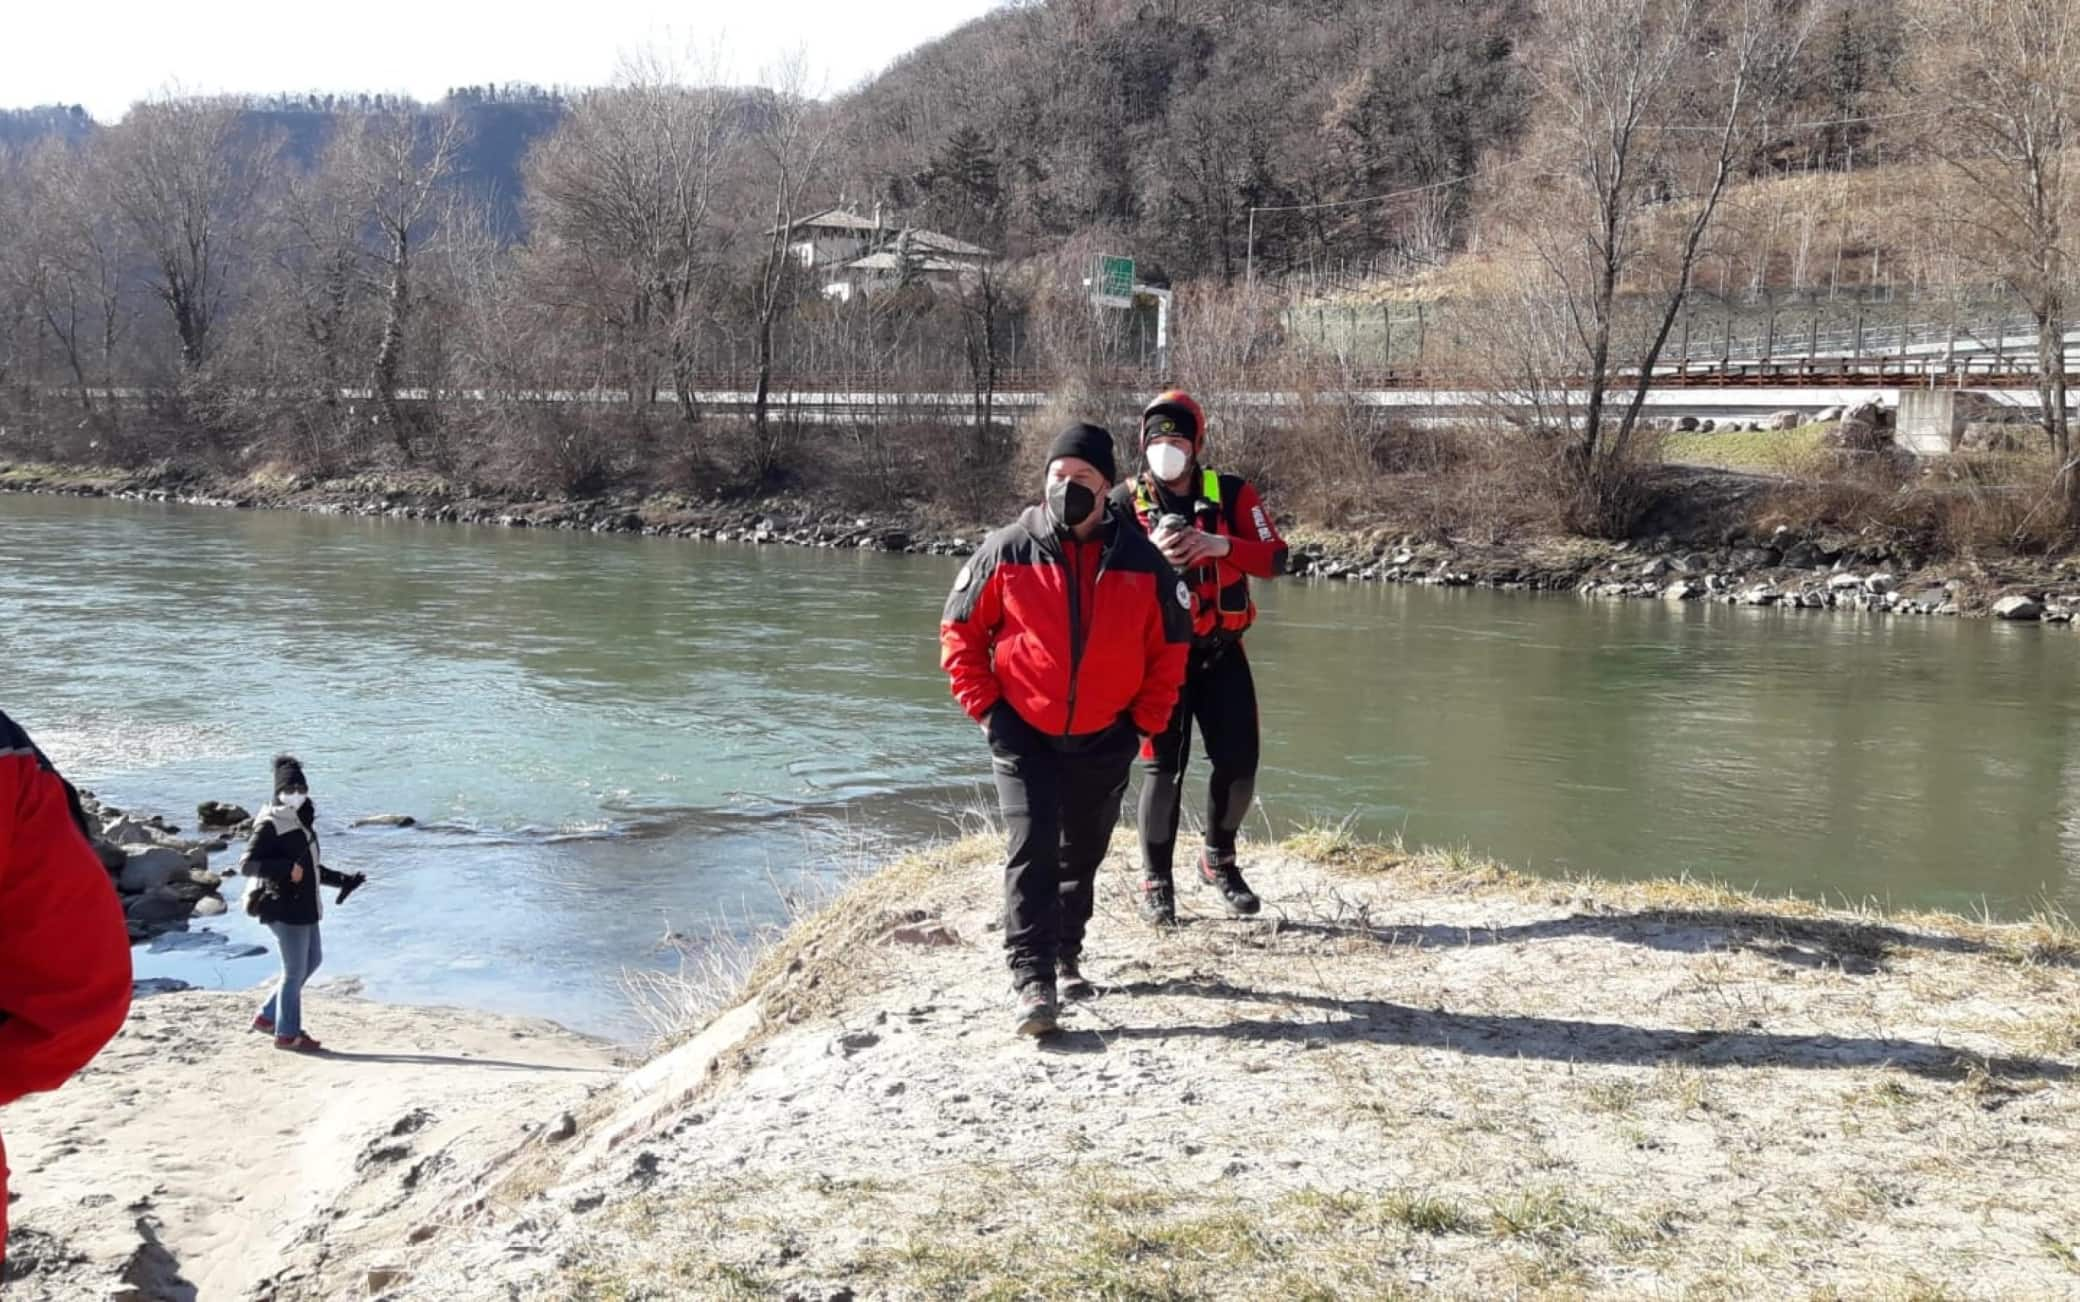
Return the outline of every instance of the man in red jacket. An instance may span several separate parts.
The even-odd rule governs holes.
[[[29,1093],[56,1089],[94,1056],[124,1023],[131,995],[131,964],[125,919],[107,873],[90,845],[76,794],[14,722],[0,712],[0,1106]],[[0,1150],[0,1264],[4,1264],[7,1196],[4,1150]]]
[[[1106,508],[1116,471],[1111,435],[1102,428],[1081,423],[1065,430],[1048,450],[1045,505],[1029,508],[1017,523],[991,534],[958,574],[941,622],[942,661],[957,701],[985,732],[1009,840],[1005,877],[1005,945],[1013,979],[1017,1031],[1041,1036],[1057,1029],[1060,997],[1085,998],[1095,992],[1080,970],[1082,945],[1093,906],[1095,871],[1107,852],[1139,741],[1166,726],[1176,701],[1190,638],[1189,592],[1132,520]]]
[[[1202,884],[1216,888],[1233,914],[1255,915],[1261,903],[1243,878],[1236,860],[1236,836],[1253,800],[1260,750],[1258,699],[1242,638],[1257,616],[1248,581],[1284,574],[1288,552],[1255,488],[1248,480],[1202,468],[1206,418],[1192,396],[1174,389],[1158,396],[1143,412],[1140,442],[1147,471],[1115,492],[1115,506],[1150,532],[1163,554],[1184,576],[1194,598],[1192,651],[1177,710],[1141,751],[1146,771],[1138,808],[1144,875],[1140,908],[1144,917],[1159,927],[1175,923],[1173,860],[1193,720],[1197,719],[1211,764],[1205,824],[1206,849],[1197,865]]]

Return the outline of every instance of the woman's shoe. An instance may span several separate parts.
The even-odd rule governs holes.
[[[262,1016],[256,1016],[251,1024],[251,1030],[261,1033],[271,1035],[275,1032],[276,1024],[273,1020]]]
[[[304,1033],[293,1037],[276,1037],[274,1044],[277,1049],[306,1053],[314,1053],[322,1051],[323,1045],[318,1041]]]

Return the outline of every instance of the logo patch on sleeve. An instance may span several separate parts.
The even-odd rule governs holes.
[[[1175,594],[1178,604],[1185,609],[1189,609],[1191,605],[1191,595],[1189,587],[1185,581],[1179,580],[1175,588]]]
[[[961,568],[956,577],[954,586],[956,591],[964,591],[969,587],[973,579],[972,564],[966,564]]]

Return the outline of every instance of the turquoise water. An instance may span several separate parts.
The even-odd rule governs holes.
[[[0,705],[24,723],[74,778],[116,804],[190,820],[197,800],[263,801],[273,751],[295,750],[310,766],[332,862],[369,872],[372,886],[327,919],[327,967],[380,997],[530,1012],[613,1035],[637,1029],[621,974],[673,961],[657,944],[668,926],[700,940],[782,917],[781,894],[813,891],[901,846],[954,832],[966,807],[990,801],[978,738],[950,702],[936,663],[935,618],[957,562],[947,560],[0,496]],[[1250,649],[1264,695],[1265,763],[1253,833],[1351,816],[1367,831],[1474,848],[1543,872],[1718,876],[1746,886],[2012,913],[2070,894],[2080,851],[2080,702],[2071,632],[1976,622],[1286,582],[1267,587]],[[140,971],[235,987],[265,980],[272,962],[205,951],[138,956]],[[351,815],[412,813],[421,829],[347,831]],[[237,915],[204,925],[242,943],[259,930]]]

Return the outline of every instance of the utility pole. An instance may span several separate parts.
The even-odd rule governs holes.
[[[1246,249],[1246,290],[1253,291],[1254,285],[1253,263],[1255,219],[1258,209],[1253,206],[1249,209]]]

